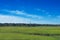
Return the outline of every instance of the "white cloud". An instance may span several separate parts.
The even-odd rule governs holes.
[[[14,16],[2,15],[0,15],[0,23],[41,23],[39,21],[27,18],[20,17]]]
[[[44,17],[35,15],[29,14],[23,11],[15,10],[3,10],[9,13],[13,13],[19,15],[23,15],[28,17],[32,17],[30,18],[32,19],[26,18],[14,16],[2,15],[0,15],[0,23],[31,23],[29,22],[34,23],[47,24],[56,24],[56,22],[53,22],[48,19],[48,21],[44,20]],[[37,19],[38,20],[34,20],[33,18]],[[59,17],[60,17],[60,16],[56,16]],[[49,16],[51,16],[50,14]]]
[[[5,10],[6,12],[13,13],[19,15],[21,15],[33,18],[42,19],[43,19],[43,16],[33,15],[34,14],[29,14],[23,11],[15,10]]]
[[[0,15],[0,23],[31,23],[42,24],[57,24],[49,21],[41,20],[35,20],[27,18],[20,17],[12,16],[4,15]]]
[[[25,16],[33,18],[42,19],[44,17],[40,16],[34,15],[26,13],[23,11],[18,11],[17,9],[16,14],[26,15]]]
[[[28,23],[29,21],[30,20],[25,18],[13,16],[4,15],[0,15],[0,23]]]
[[[0,15],[0,23],[31,23],[29,22],[34,23],[36,21],[31,20],[31,19],[19,17],[13,16],[4,15]]]

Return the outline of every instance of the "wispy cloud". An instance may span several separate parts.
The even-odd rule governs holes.
[[[34,10],[41,11],[41,9],[37,8]]]
[[[35,20],[27,18],[20,17],[14,16],[2,15],[0,13],[0,23],[30,23],[43,24],[58,24],[50,21],[42,20]]]
[[[0,23],[28,23],[28,20],[25,18],[13,16],[4,15],[0,15]]]
[[[27,18],[20,17],[12,16],[4,15],[0,15],[0,23],[37,23],[35,24],[43,23],[41,24],[46,23],[47,23],[47,21],[39,20],[39,21]]]
[[[37,8],[36,10],[40,12],[41,12],[47,16],[45,17],[52,17],[52,16],[48,11]]]
[[[60,16],[57,16],[57,18],[60,18]]]
[[[20,16],[21,17],[17,16],[12,15],[14,16],[6,15],[1,15],[0,13],[0,23],[30,23],[43,24],[59,24],[55,21],[54,21],[47,19],[46,21],[46,18],[42,16],[35,15],[29,14],[23,11],[15,10],[2,10],[4,11],[12,14],[21,15],[29,17],[32,17],[30,18],[22,17]],[[52,15],[47,15],[50,17]],[[36,18],[38,20],[35,20]],[[60,17],[60,16],[56,16],[59,17]],[[34,17],[35,19],[33,19]]]
[[[45,12],[47,11],[37,8],[36,10],[38,11]]]
[[[48,17],[51,17],[53,15],[48,15]]]
[[[43,16],[33,15],[34,14],[29,14],[23,11],[15,10],[3,10],[10,13],[18,14],[16,15],[21,15],[33,18],[42,19],[43,19]]]

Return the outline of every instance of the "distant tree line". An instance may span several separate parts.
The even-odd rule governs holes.
[[[0,26],[26,26],[31,27],[34,26],[32,27],[37,26],[60,26],[60,24],[32,24],[20,23],[0,23]]]

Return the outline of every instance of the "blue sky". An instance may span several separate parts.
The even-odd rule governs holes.
[[[60,0],[0,0],[0,23],[31,23],[29,22],[33,23],[46,24],[60,24]]]

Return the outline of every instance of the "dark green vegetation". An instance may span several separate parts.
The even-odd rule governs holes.
[[[8,27],[4,26],[6,27],[0,27],[0,40],[60,40],[60,27],[14,27],[10,26],[12,27]]]

